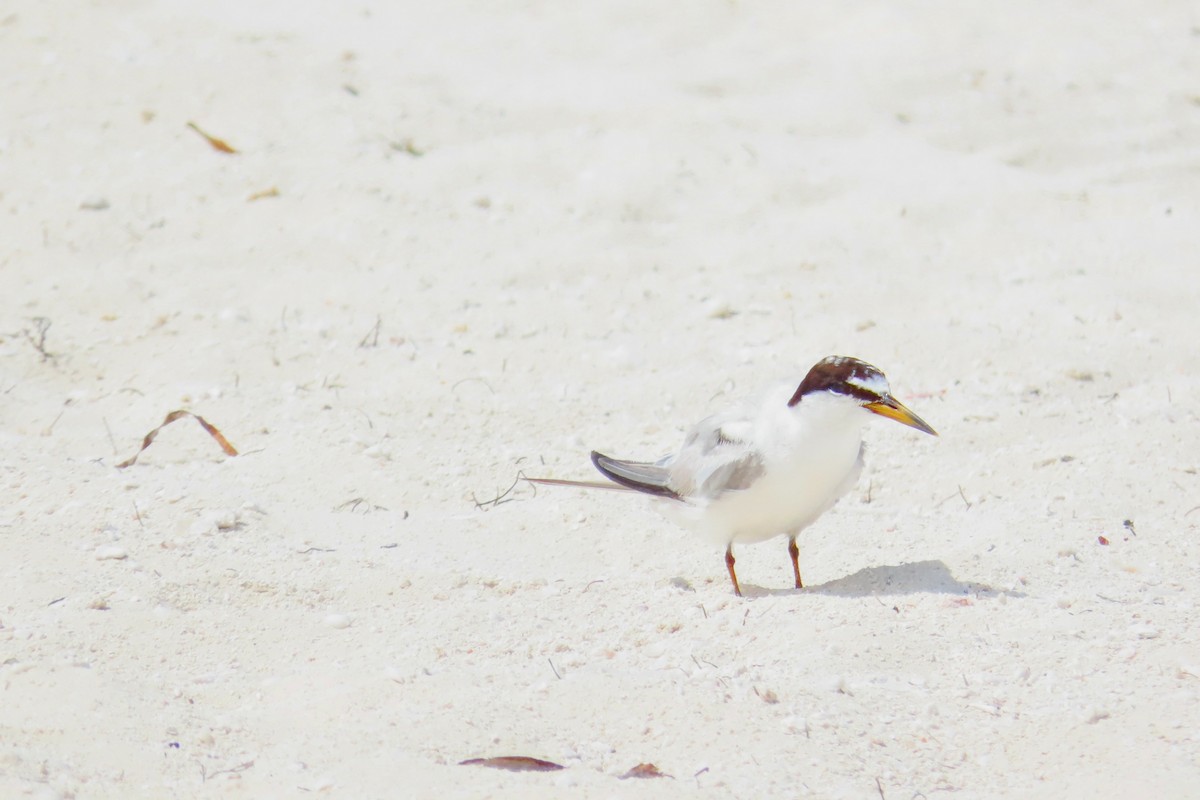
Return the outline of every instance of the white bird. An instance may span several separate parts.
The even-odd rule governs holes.
[[[798,561],[797,536],[827,510],[856,483],[863,465],[863,429],[873,413],[936,436],[936,431],[892,396],[889,384],[881,370],[854,357],[830,356],[815,364],[800,383],[776,385],[755,400],[709,417],[692,427],[677,452],[653,462],[621,460],[593,451],[590,456],[597,469],[613,483],[584,482],[542,478],[529,479],[535,483],[601,488],[624,488],[655,497],[665,515],[709,540],[726,546],[725,561],[735,594],[741,596],[732,549],[734,543],[755,543],[786,534],[797,588],[803,588]]]

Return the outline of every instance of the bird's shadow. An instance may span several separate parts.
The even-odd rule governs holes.
[[[941,560],[928,560],[897,565],[878,566],[863,568],[850,575],[821,584],[808,586],[802,589],[786,589],[774,590],[755,587],[747,594],[760,595],[787,595],[818,594],[841,597],[863,597],[920,594],[948,594],[986,598],[997,597],[1003,593],[1011,597],[1025,597],[1023,593],[998,589],[986,584],[956,579],[947,566]]]

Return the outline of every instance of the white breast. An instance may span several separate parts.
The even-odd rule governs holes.
[[[862,430],[867,416],[858,405],[843,398],[820,399],[805,407],[778,411],[776,405],[760,416],[755,436],[767,467],[762,477],[747,489],[725,493],[709,501],[695,504],[673,503],[663,509],[679,523],[718,544],[758,542],[781,535],[796,533],[816,520],[856,483],[861,467]]]

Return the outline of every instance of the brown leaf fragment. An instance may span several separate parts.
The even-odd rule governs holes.
[[[517,772],[530,771],[544,772],[551,771],[556,771],[564,769],[562,765],[552,762],[525,756],[504,756],[488,758],[475,758],[462,761],[459,765],[475,765]]]
[[[652,763],[640,763],[619,777],[622,780],[633,778],[643,779],[656,778],[674,778],[662,772]]]
[[[247,202],[254,202],[261,199],[281,196],[277,187],[272,186],[270,188],[252,193],[247,199]]]
[[[227,154],[237,154],[238,151],[223,140],[210,135],[193,122],[189,121],[186,125],[206,140],[214,150]]]
[[[145,436],[140,449],[132,457],[117,465],[117,468],[122,469],[133,465],[142,452],[152,444],[161,429],[183,417],[193,417],[200,425],[218,444],[227,455],[234,456],[238,455],[237,451],[217,428],[198,415],[186,410],[176,410],[169,413],[161,424]]]

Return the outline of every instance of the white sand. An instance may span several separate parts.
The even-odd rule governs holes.
[[[0,790],[2,797],[726,797],[1195,797],[1200,785],[1200,676],[1197,413],[1200,390],[1200,31],[1194,3],[1092,4],[598,3],[14,2],[0,6]],[[859,487],[800,540],[808,590],[792,592],[784,539],[738,551],[746,599],[732,597],[720,553],[676,530],[633,497],[519,486],[499,505],[476,507],[526,473],[590,479],[589,448],[656,457],[706,412],[836,351],[869,359],[887,371],[898,396],[943,433],[939,441],[882,421],[870,427],[869,466]],[[169,426],[131,469],[114,468],[174,408],[190,408],[221,428],[243,455],[228,459],[191,419]],[[568,766],[560,773],[518,774],[456,764],[469,757],[536,755]],[[618,780],[638,762],[651,762],[674,779]],[[223,156],[185,126],[190,120],[241,151]],[[43,359],[27,335],[48,319]]]

